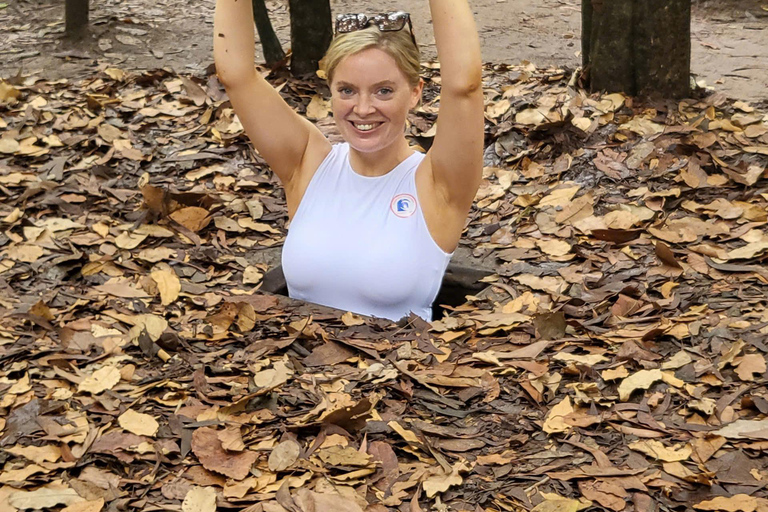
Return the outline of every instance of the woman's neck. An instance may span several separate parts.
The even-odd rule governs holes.
[[[402,139],[383,149],[375,152],[360,152],[350,147],[350,164],[355,172],[360,175],[368,177],[376,177],[386,175],[415,152],[410,147],[404,136]]]

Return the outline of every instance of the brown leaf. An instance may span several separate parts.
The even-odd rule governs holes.
[[[682,267],[677,261],[672,251],[667,245],[660,241],[656,241],[655,244],[656,255],[662,263],[673,268],[682,269]]]
[[[268,461],[269,470],[276,472],[284,471],[294,465],[298,459],[301,449],[300,445],[296,441],[288,440],[277,445],[270,454]]]
[[[626,507],[626,499],[629,495],[624,488],[609,482],[601,481],[579,481],[578,485],[580,491],[584,497],[590,500],[597,501],[601,505],[612,510],[621,511]]]
[[[170,214],[170,218],[183,226],[193,232],[196,233],[202,230],[210,223],[211,219],[207,210],[199,207],[186,207],[175,211]]]
[[[742,357],[741,361],[736,368],[735,371],[742,381],[755,381],[754,374],[762,374],[766,372],[766,362],[764,356],[757,354],[749,354]]]
[[[205,104],[207,99],[207,95],[204,89],[196,83],[190,78],[182,75],[178,78],[180,78],[184,86],[184,88],[187,94],[193,101],[196,106],[201,106]]]
[[[727,443],[727,438],[720,436],[712,436],[708,435],[707,437],[694,439],[691,443],[693,450],[692,458],[698,463],[703,464],[709,460],[715,453]]]
[[[333,341],[329,341],[324,344],[314,349],[310,355],[303,360],[304,364],[311,367],[317,366],[332,365],[341,363],[349,359],[355,355],[353,351]]]
[[[52,508],[58,505],[70,505],[84,501],[73,489],[66,487],[60,487],[51,485],[32,491],[18,491],[13,493],[7,498],[10,505],[19,509],[43,509]]]
[[[217,433],[224,449],[230,451],[241,452],[245,450],[245,445],[242,438],[242,433],[240,427],[229,427],[224,430]]]
[[[240,453],[229,452],[224,449],[215,429],[208,427],[199,428],[193,433],[191,447],[201,464],[207,469],[224,475],[236,480],[242,480],[248,475],[252,466],[258,457],[257,453],[248,450]]]
[[[338,494],[322,493],[313,492],[306,488],[302,488],[297,491],[294,501],[300,507],[302,511],[313,511],[317,512],[322,511],[347,512],[363,512],[363,510],[356,502],[351,499]]]

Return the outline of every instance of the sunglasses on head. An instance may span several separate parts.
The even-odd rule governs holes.
[[[374,24],[382,32],[403,30],[407,24],[414,45],[418,46],[413,31],[412,21],[409,13],[399,11],[397,12],[380,14],[373,16],[369,16],[365,14],[342,14],[337,16],[336,21],[336,34],[342,34],[362,30]]]

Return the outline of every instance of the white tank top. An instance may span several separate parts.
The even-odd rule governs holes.
[[[282,254],[282,264],[290,297],[365,315],[398,320],[412,312],[431,322],[431,305],[438,293],[446,269],[452,255],[445,252],[436,244],[428,230],[416,192],[415,171],[426,155],[419,153],[413,154],[387,174],[379,177],[366,177],[355,173],[349,162],[349,145],[345,143],[334,146],[311,180],[291,223]]]

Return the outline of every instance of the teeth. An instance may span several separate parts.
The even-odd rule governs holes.
[[[356,128],[361,131],[369,131],[373,129],[375,125],[371,124],[355,124]]]

